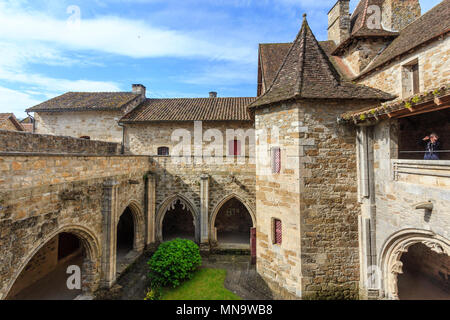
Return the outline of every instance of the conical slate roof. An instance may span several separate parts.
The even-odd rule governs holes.
[[[306,20],[305,14],[302,27],[286,56],[273,82],[267,91],[248,107],[253,108],[279,102],[294,99],[364,99],[387,100],[395,98],[387,93],[361,85],[357,85],[343,81],[314,36]]]

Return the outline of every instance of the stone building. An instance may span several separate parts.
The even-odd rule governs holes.
[[[26,131],[22,124],[20,123],[13,113],[0,113],[0,130],[21,131]]]
[[[144,85],[133,85],[131,92],[105,93],[68,93],[26,110],[34,113],[35,134],[0,130],[0,299],[88,295],[100,288],[111,287],[122,271],[144,250],[177,236],[195,240],[203,251],[236,249],[250,251],[258,272],[266,281],[277,298],[301,299],[328,298],[367,299],[449,298],[450,255],[450,213],[449,112],[450,0],[445,0],[421,17],[419,0],[361,0],[353,13],[349,12],[349,0],[338,0],[328,13],[328,41],[317,41],[305,18],[293,43],[259,44],[257,97],[220,98],[212,91],[208,98],[158,99],[147,97]],[[424,150],[418,143],[434,130],[441,138],[440,160],[423,160]],[[80,290],[67,292],[65,268],[70,264],[81,265],[82,284]],[[48,277],[61,280],[63,288],[46,287]],[[410,290],[412,281],[419,281],[416,290]]]

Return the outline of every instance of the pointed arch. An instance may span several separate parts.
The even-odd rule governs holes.
[[[134,231],[133,250],[136,251],[142,251],[145,245],[145,219],[143,211],[138,201],[133,199],[128,202],[128,203],[120,212],[120,214],[116,222],[116,231],[121,217],[125,212],[128,207],[132,214],[134,227]]]
[[[217,237],[215,228],[215,224],[217,216],[220,210],[223,206],[225,204],[230,200],[234,198],[235,199],[236,199],[244,205],[250,215],[252,222],[252,227],[256,229],[256,217],[254,208],[245,201],[244,198],[235,193],[233,193],[228,195],[223,198],[219,202],[215,207],[211,215],[210,220],[209,227],[210,225],[210,240],[213,242],[217,242]]]
[[[7,298],[16,281],[34,256],[47,244],[56,236],[62,233],[69,233],[78,237],[86,254],[85,261],[83,264],[84,269],[82,273],[84,279],[82,288],[83,292],[91,292],[95,290],[97,286],[99,278],[100,254],[100,242],[93,231],[81,225],[63,225],[43,238],[26,256],[26,257],[20,264],[19,268],[17,268],[6,289],[4,298]]]
[[[403,253],[407,252],[409,247],[415,244],[421,243],[425,245],[434,252],[441,254],[443,253],[450,256],[450,240],[436,234],[432,231],[419,229],[405,229],[392,234],[385,242],[381,251],[379,264],[381,268],[381,287],[382,295],[389,299],[399,299],[398,292],[398,274],[402,273],[403,264],[400,260]]]
[[[179,201],[185,206],[192,215],[194,223],[195,231],[195,241],[198,242],[200,241],[199,225],[200,221],[198,212],[192,202],[188,198],[181,194],[174,194],[174,195],[167,197],[159,207],[157,211],[155,222],[156,226],[156,237],[159,242],[163,242],[163,224],[164,218],[169,209],[175,205]]]

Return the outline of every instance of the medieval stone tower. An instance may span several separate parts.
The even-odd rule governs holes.
[[[360,0],[351,15],[350,12],[350,0],[338,0],[328,14],[328,40],[334,41],[336,47],[331,54],[342,57],[350,70],[353,76],[359,75],[364,69],[368,67],[375,57],[389,45],[399,34],[399,32],[409,24],[421,16],[421,8],[418,0]]]
[[[400,31],[409,24],[421,16],[421,9],[420,5],[419,0],[385,0],[382,7],[382,24],[385,29],[391,31]]]

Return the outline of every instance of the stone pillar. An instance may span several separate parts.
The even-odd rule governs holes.
[[[103,221],[102,230],[103,234],[102,251],[102,277],[100,285],[104,288],[110,288],[114,283],[116,279],[116,229],[118,213],[118,182],[111,180],[104,181],[103,190],[103,196],[102,213]]]
[[[208,212],[209,204],[209,175],[204,174],[201,176],[200,191],[200,199],[201,203],[200,214],[200,245],[204,245],[209,243],[209,216]]]
[[[154,174],[148,174],[146,184],[146,195],[147,199],[146,204],[147,204],[146,209],[146,231],[145,242],[146,246],[147,246],[156,242],[155,226],[156,204],[156,182]]]

